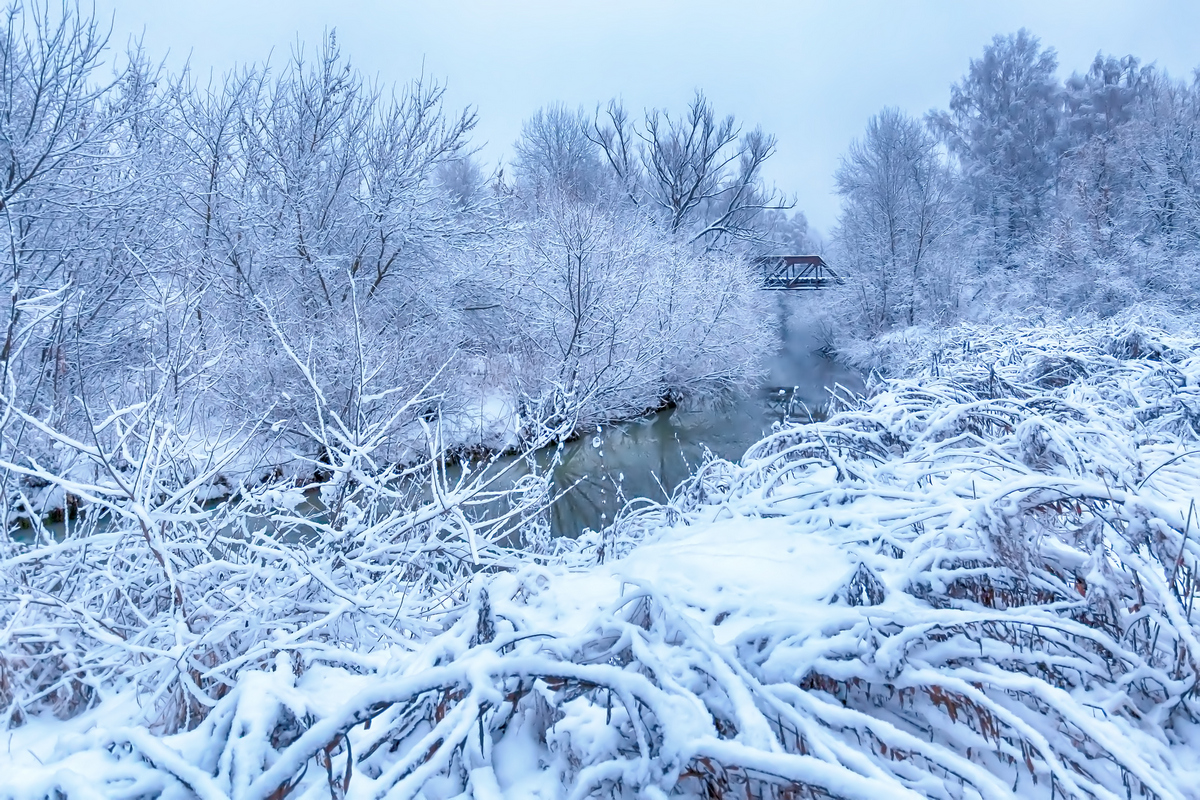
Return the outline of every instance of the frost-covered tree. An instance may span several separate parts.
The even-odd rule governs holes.
[[[480,206],[481,190],[469,166],[462,172],[474,112],[451,113],[443,107],[443,87],[421,79],[389,95],[369,88],[342,55],[332,34],[312,58],[300,48],[273,78],[255,68],[231,75],[218,89],[202,92],[186,86],[178,92],[177,123],[188,146],[181,149],[180,182],[187,204],[182,223],[192,234],[196,257],[219,288],[214,306],[205,311],[209,340],[239,354],[221,363],[220,392],[233,415],[252,415],[277,402],[300,418],[315,411],[305,383],[282,356],[276,327],[304,350],[329,395],[351,405],[359,366],[349,355],[358,331],[366,331],[378,378],[415,391],[451,356],[444,346],[457,320],[452,273],[437,266],[450,252],[474,247],[496,223]],[[251,391],[267,375],[269,391]]]
[[[1127,212],[1127,203],[1133,186],[1128,132],[1124,129],[1137,115],[1154,82],[1152,69],[1140,67],[1138,59],[1132,56],[1120,58],[1099,54],[1085,74],[1074,73],[1065,83],[1064,98],[1063,136],[1066,149],[1059,171],[1059,203],[1061,210],[1076,217],[1096,248],[1114,247]]]
[[[513,166],[518,187],[523,192],[535,198],[557,193],[587,201],[595,199],[604,178],[597,147],[587,136],[589,120],[582,109],[571,110],[561,103],[554,103],[538,110],[523,123],[521,134],[515,145]]]
[[[1085,142],[1095,137],[1111,138],[1117,128],[1133,119],[1139,102],[1151,87],[1154,72],[1152,68],[1140,66],[1140,61],[1131,55],[1120,58],[1100,53],[1085,74],[1074,73],[1064,84],[1064,132],[1072,143]]]
[[[744,388],[755,375],[759,354],[765,349],[758,283],[745,257],[720,254],[697,255],[690,244],[661,229],[652,218],[618,201],[585,202],[558,194],[516,236],[506,256],[503,305],[511,315],[521,395],[525,405],[541,409],[540,416],[567,430],[630,416],[666,403],[717,391]]]
[[[487,175],[476,159],[470,155],[441,162],[436,171],[436,180],[442,191],[448,195],[452,205],[462,213],[477,209],[479,204],[487,202],[488,195],[488,187],[491,182],[491,177]]]
[[[164,139],[154,87],[158,72],[136,51],[114,59],[116,69],[109,81],[98,80],[107,40],[103,28],[65,4],[57,8],[46,5],[5,8],[0,35],[0,279],[5,287],[3,343],[0,347],[5,396],[16,399],[57,424],[78,432],[80,395],[104,396],[138,380],[122,372],[130,362],[145,362],[144,302],[157,291],[146,282],[147,266],[169,250],[174,230],[163,225]]]
[[[653,298],[645,279],[656,258],[658,244],[643,217],[558,194],[527,228],[516,244],[504,285],[511,294],[504,304],[522,321],[516,328],[520,343],[523,395],[544,408],[555,425],[567,425],[565,429],[659,405],[661,392],[655,369],[657,347],[649,332]]]
[[[857,301],[869,329],[875,332],[899,323],[912,325],[930,305],[929,270],[938,257],[944,240],[953,228],[953,185],[936,140],[921,122],[888,107],[870,120],[864,138],[852,143],[836,174],[837,189],[842,198],[842,208],[835,237],[843,270],[856,281]]]
[[[1060,163],[1056,215],[1043,235],[1043,270],[1064,285],[1078,287],[1075,292],[1050,291],[1053,302],[1072,308],[1087,308],[1108,315],[1135,301],[1188,303],[1198,290],[1195,245],[1200,230],[1200,204],[1195,187],[1199,175],[1193,142],[1200,118],[1195,84],[1175,80],[1129,56],[1121,59],[1099,56],[1085,76],[1075,75],[1067,82],[1065,128],[1069,146]],[[1048,290],[1053,282],[1048,279],[1041,284]]]
[[[765,254],[785,253],[790,254],[806,254],[818,251],[819,246],[810,230],[806,216],[802,211],[795,211],[789,215],[786,211],[772,209],[763,212],[761,219],[762,240],[759,245],[760,250]]]
[[[1055,75],[1057,60],[1053,48],[1041,49],[1040,40],[1023,28],[1015,34],[995,37],[980,59],[971,59],[968,74],[952,87],[949,112],[933,112],[930,118],[961,165],[966,191],[994,258],[1009,266],[1016,249],[1033,235],[1051,208],[1060,145],[1061,87]]]
[[[1200,156],[1195,140],[1200,131],[1200,80],[1186,83],[1162,74],[1150,78],[1134,119],[1122,128],[1122,148],[1128,155],[1132,177],[1131,198],[1134,206],[1130,211],[1143,237],[1177,249],[1194,249],[1200,230]]]

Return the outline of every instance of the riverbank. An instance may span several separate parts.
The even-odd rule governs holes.
[[[821,422],[779,430],[754,445],[738,463],[711,460],[666,503],[627,508],[609,529],[558,542],[554,554],[509,553],[472,579],[459,599],[431,607],[421,633],[395,638],[386,616],[370,611],[384,596],[346,587],[300,619],[278,622],[279,633],[254,661],[220,656],[204,670],[237,677],[193,726],[172,735],[156,734],[155,705],[128,680],[102,681],[93,709],[62,723],[42,714],[14,731],[0,762],[12,780],[0,797],[104,796],[136,786],[165,796],[266,797],[280,791],[309,796],[513,797],[723,795],[874,797],[1147,796],[1193,799],[1200,777],[1192,756],[1200,743],[1200,627],[1191,613],[1200,584],[1194,498],[1200,491],[1200,340],[1147,328],[956,329],[937,359],[877,384],[873,395]]]
[[[515,480],[534,472],[546,473],[556,502],[549,512],[552,535],[573,537],[606,526],[631,498],[667,501],[677,485],[710,456],[733,460],[779,423],[823,418],[835,391],[849,398],[864,388],[863,374],[823,352],[824,340],[814,321],[815,293],[775,293],[763,310],[770,315],[771,353],[763,359],[756,385],[712,396],[699,395],[641,410],[633,416],[571,427],[559,440],[537,448],[529,443],[546,437],[529,411],[480,364],[470,372],[480,384],[459,387],[445,403],[446,411],[398,426],[388,434],[382,460],[402,470],[427,461],[433,447],[454,475],[464,468],[508,472]],[[198,438],[174,444],[179,458],[173,468],[184,471],[185,482],[210,472],[197,497],[208,506],[285,481],[300,489],[317,486],[335,465],[311,440],[303,442],[269,430],[249,439],[214,440]],[[65,516],[72,519],[89,504],[59,485],[39,477],[26,484],[23,503],[41,512],[42,525],[55,537],[63,534]],[[47,449],[50,453],[73,457],[69,463],[45,462],[44,469],[82,483],[115,484],[103,464],[80,459],[67,448]],[[315,488],[309,491],[311,507],[319,509]]]

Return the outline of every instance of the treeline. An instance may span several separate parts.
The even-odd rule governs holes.
[[[871,119],[864,136],[850,147],[835,177],[844,204],[834,239],[838,261],[856,279],[841,320],[859,335],[871,335],[893,327],[1032,310],[1052,313],[1108,316],[1137,302],[1194,308],[1200,281],[1200,158],[1195,145],[1200,128],[1200,78],[1182,82],[1132,56],[1098,55],[1089,68],[1060,81],[1055,51],[1024,30],[995,38],[951,91],[949,107],[916,119],[889,107]]]
[[[333,34],[314,51],[299,46],[283,64],[248,66],[208,83],[162,71],[137,47],[106,82],[113,56],[97,22],[72,10],[9,6],[0,33],[0,277],[6,289],[1,363],[5,460],[68,462],[41,433],[50,428],[107,453],[136,445],[105,423],[119,410],[147,403],[170,415],[170,432],[200,459],[238,447],[242,462],[271,468],[294,453],[317,459],[328,428],[346,441],[387,428],[382,454],[402,460],[424,445],[423,422],[446,446],[495,448],[561,438],[595,422],[626,417],[685,398],[737,389],[753,379],[765,337],[747,253],[774,230],[804,234],[803,217],[789,218],[760,175],[776,144],[770,136],[718,116],[700,94],[681,115],[652,110],[635,117],[615,102],[593,117],[552,106],[529,118],[510,173],[487,171],[472,155],[473,110],[448,110],[442,85],[424,78],[394,91],[365,82],[341,53]]]

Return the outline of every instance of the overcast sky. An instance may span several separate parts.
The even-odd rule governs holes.
[[[697,88],[705,90],[720,114],[731,113],[749,127],[759,124],[779,138],[778,152],[769,166],[768,179],[795,197],[815,229],[825,232],[835,223],[838,205],[831,177],[849,141],[861,132],[870,116],[888,104],[917,115],[947,104],[950,88],[993,36],[1026,27],[1059,52],[1060,76],[1085,70],[1096,53],[1133,54],[1184,78],[1200,63],[1200,2],[1157,0],[1005,0],[1001,2],[791,2],[643,0],[488,2],[484,0],[290,0],[96,0],[99,14],[115,14],[115,42],[144,31],[147,49],[176,69],[187,57],[201,74],[220,73],[241,62],[285,59],[297,39],[317,46],[325,28],[335,28],[344,51],[364,74],[388,82],[407,82],[422,71],[448,84],[447,98],[453,107],[475,105],[481,121],[474,137],[490,163],[507,157],[523,120],[542,104],[559,101],[588,108],[619,95],[631,110],[652,106],[682,109]]]

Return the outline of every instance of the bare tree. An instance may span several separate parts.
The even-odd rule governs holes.
[[[0,39],[0,234],[3,238],[2,279],[7,288],[5,339],[0,351],[6,393],[63,429],[74,431],[81,422],[78,399],[85,385],[100,397],[130,380],[119,371],[138,358],[138,325],[146,317],[135,309],[145,296],[135,276],[144,273],[143,264],[172,248],[173,227],[164,224],[163,156],[169,146],[162,133],[157,70],[136,47],[125,57],[116,57],[113,79],[98,83],[95,72],[106,57],[107,31],[76,7],[65,3],[56,8],[43,4],[5,9]],[[16,420],[15,442],[36,450],[38,435]]]
[[[27,11],[14,4],[5,9],[0,42],[0,210],[4,215],[4,278],[9,287],[6,329],[0,359],[8,371],[24,308],[40,293],[54,291],[67,282],[68,260],[41,247],[61,216],[54,211],[75,193],[88,165],[98,156],[116,119],[102,117],[99,102],[110,86],[95,86],[90,82],[107,43],[107,36],[93,20],[82,18],[64,3],[55,16],[48,5],[34,5]]]
[[[761,237],[759,218],[764,211],[790,208],[792,204],[774,190],[764,187],[762,165],[775,153],[776,139],[757,128],[744,134],[732,115],[719,119],[704,94],[698,91],[684,114],[677,117],[658,109],[647,110],[641,128],[634,125],[619,102],[610,102],[603,120],[598,111],[588,135],[602,151],[612,172],[634,202],[660,213],[667,229],[709,249],[718,249],[734,241],[752,241]]]

